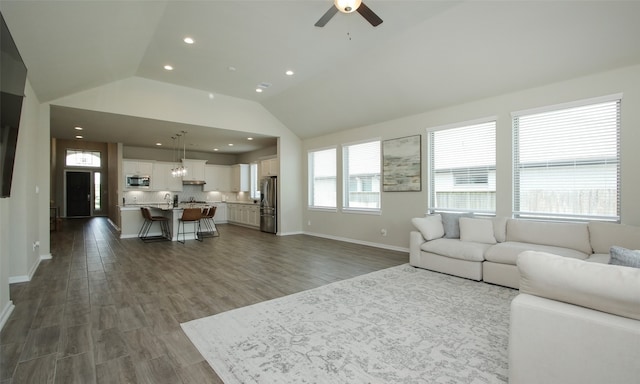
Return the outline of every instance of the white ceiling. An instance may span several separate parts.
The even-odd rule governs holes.
[[[64,1],[58,0],[36,1],[2,0],[0,7],[28,69],[29,79],[40,101],[44,102],[121,79],[137,76],[259,102],[301,138],[308,138],[500,94],[624,66],[640,64],[640,1],[432,1],[370,0],[365,3],[385,21],[375,29],[357,13],[336,15],[323,29],[313,25],[332,4],[331,0],[247,1]],[[148,136],[143,144],[128,130],[112,129],[119,124],[138,124],[136,131],[145,132],[147,124],[136,119],[63,108],[52,108],[52,135],[64,138],[74,117],[82,115],[87,124],[101,124],[100,140],[123,142],[128,145],[149,146]],[[202,135],[203,151],[220,144],[210,127],[186,127],[190,134]],[[259,95],[254,88],[262,82],[273,84]],[[195,38],[195,44],[188,46],[181,41],[187,35]],[[170,73],[162,68],[167,62],[176,68]],[[283,74],[287,68],[296,71],[294,77]],[[174,124],[167,130],[173,133],[182,129]]]

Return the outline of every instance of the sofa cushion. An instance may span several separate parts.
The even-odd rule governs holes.
[[[605,254],[594,253],[587,258],[586,261],[590,262],[606,264],[609,264],[610,259],[610,255],[609,253]]]
[[[548,245],[557,247],[574,249],[586,254],[591,254],[592,250],[589,238],[589,231],[586,223],[563,223],[538,221],[518,219],[509,219],[507,223],[507,241]]]
[[[545,252],[571,258],[581,259],[583,260],[587,258],[587,254],[572,249],[543,245],[508,241],[491,246],[485,253],[485,260],[498,263],[515,265],[519,254],[525,251],[534,251]]]
[[[445,234],[444,233],[444,238],[460,238],[459,218],[464,217],[473,217],[473,213],[459,213],[441,212],[440,214],[441,216]]]
[[[640,249],[640,227],[621,224],[594,221],[588,223],[589,232],[591,245],[594,253],[605,254],[609,254],[611,246],[619,246],[630,249]]]
[[[498,243],[499,242],[505,242],[506,240],[506,226],[508,218],[506,217],[494,217],[490,220],[492,220],[494,229],[494,235]]]
[[[481,262],[484,261],[484,252],[492,245],[471,242],[467,242],[456,239],[448,239],[443,238],[423,243],[420,248],[424,251],[458,259]]]
[[[434,214],[419,218],[413,218],[411,221],[414,226],[420,231],[424,238],[428,241],[435,239],[440,238],[444,235],[444,229],[442,223],[440,214]]]
[[[640,320],[640,269],[596,263],[591,263],[583,261],[540,252],[526,251],[519,256],[517,264],[520,274],[520,292],[585,307],[620,316]]]
[[[493,222],[489,219],[469,218],[463,217],[459,219],[460,227],[460,237],[462,241],[468,241],[489,244],[495,244],[496,240],[494,235]]]
[[[609,263],[609,264],[616,265],[638,268],[640,268],[640,251],[636,251],[617,246],[611,246],[610,253],[611,257]]]

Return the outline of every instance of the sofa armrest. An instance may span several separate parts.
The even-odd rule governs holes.
[[[635,320],[527,294],[520,294],[512,301],[509,331],[509,383],[518,384],[530,384],[551,383],[574,384],[631,383],[637,381],[640,375],[640,322]]]
[[[534,251],[524,251],[518,257],[517,264],[520,274],[520,292],[584,307],[640,321],[640,269],[597,263],[590,263],[585,261]]]
[[[419,231],[411,231],[410,234],[410,264],[415,265],[418,261],[420,257],[421,249],[421,245],[426,241],[422,235]]]

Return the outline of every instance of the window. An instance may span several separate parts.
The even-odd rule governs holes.
[[[93,173],[94,179],[94,211],[100,211],[101,209],[101,173],[99,172],[95,172]]]
[[[619,221],[620,213],[619,143],[620,127],[620,95],[596,100],[591,100],[568,106],[557,107],[539,111],[514,113],[513,119],[514,141],[514,216],[519,217],[571,220],[602,220]]]
[[[260,199],[260,195],[261,195],[259,188],[260,188],[258,184],[258,166],[257,162],[255,162],[250,164],[250,197],[253,199]]]
[[[309,182],[309,190],[308,203],[310,207],[331,208],[336,208],[337,183],[336,182],[336,148],[313,151],[308,152]]]
[[[380,148],[380,140],[350,145],[343,146],[344,188],[344,194],[343,207],[346,209],[354,209],[380,211],[380,195],[381,173]]]
[[[69,167],[101,167],[101,153],[98,151],[87,151],[67,149],[66,156],[65,165]]]
[[[481,213],[495,213],[496,175],[496,121],[486,121],[475,123],[465,123],[434,130],[429,132],[429,149],[430,211],[471,211]]]

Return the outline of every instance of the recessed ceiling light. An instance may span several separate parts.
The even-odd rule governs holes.
[[[248,137],[247,140],[251,141],[252,139],[253,141],[253,137]]]
[[[292,70],[288,70],[284,73],[288,76],[290,76],[294,75],[294,72]]]
[[[263,89],[261,88],[256,88],[256,92],[258,93],[262,93],[263,91]]]
[[[162,146],[162,143],[159,142],[154,145],[158,146]]]
[[[165,70],[170,71],[174,69],[173,66],[169,65],[165,65],[164,68]]]
[[[79,131],[83,130],[83,128],[79,126],[75,126],[77,127],[74,127],[74,129]]]
[[[213,93],[209,93],[208,97],[210,98],[208,99],[214,99],[215,95]]]
[[[78,139],[83,139],[83,136],[81,135],[76,135],[75,138]]]
[[[219,149],[217,148],[212,149],[215,151],[219,151]]]
[[[232,66],[229,66],[228,68],[228,72],[229,71],[233,72],[236,71],[236,67]]]
[[[228,146],[230,146],[230,147],[235,145],[233,143],[229,143]]]
[[[194,42],[193,38],[189,37],[186,37],[182,40],[187,44],[193,44]]]

